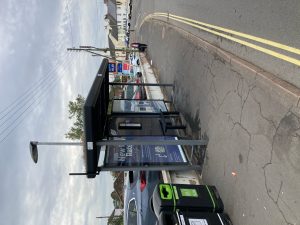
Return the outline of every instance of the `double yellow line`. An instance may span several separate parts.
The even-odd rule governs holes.
[[[207,32],[224,38],[240,44],[254,49],[264,53],[280,59],[286,61],[295,65],[300,66],[300,60],[291,57],[274,51],[260,46],[234,37],[235,36],[241,37],[250,40],[270,46],[289,52],[295,54],[300,55],[300,49],[285,45],[280,43],[265,39],[251,35],[239,32],[225,28],[202,22],[168,13],[154,13],[146,17],[148,18],[159,17],[163,17],[177,21],[191,26]]]

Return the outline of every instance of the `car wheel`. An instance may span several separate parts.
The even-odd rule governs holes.
[[[141,52],[145,52],[146,48],[144,47],[140,47],[139,50]]]
[[[155,213],[153,203],[153,194],[150,198],[149,204],[151,209],[153,213]]]

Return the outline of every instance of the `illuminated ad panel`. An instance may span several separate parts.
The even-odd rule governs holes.
[[[185,153],[180,145],[124,145],[120,146],[107,146],[104,163],[108,167],[124,166],[128,166],[165,165],[183,165],[187,164],[187,159]],[[114,139],[117,140],[153,140],[153,143],[158,140],[177,140],[177,137],[165,136],[147,136],[141,137],[125,137],[121,139]]]
[[[160,100],[151,101],[147,100],[114,100],[113,103],[113,113],[160,113],[160,111],[164,112],[168,112],[165,104],[164,101]]]

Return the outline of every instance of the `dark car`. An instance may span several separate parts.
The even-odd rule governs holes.
[[[127,175],[125,182],[124,193],[124,225],[153,225],[156,223],[157,219],[151,207],[150,200],[152,196],[155,187],[161,180],[161,171],[129,171]]]

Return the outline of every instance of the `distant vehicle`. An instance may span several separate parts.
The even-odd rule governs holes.
[[[125,45],[128,46],[129,46],[129,37],[126,36],[125,39]]]
[[[124,191],[125,192],[124,199],[124,225],[153,225],[156,223],[157,219],[152,209],[151,208],[150,199],[153,193],[155,187],[161,180],[161,175],[160,171],[129,171],[126,178],[125,182]]]
[[[136,57],[136,55],[131,53],[129,56],[131,64],[134,66],[140,66],[140,62],[139,58]],[[139,72],[138,70],[137,72]]]
[[[140,66],[140,60],[136,58],[132,58],[131,61],[132,65],[135,66]]]
[[[145,44],[136,42],[135,43],[131,43],[131,47],[133,48],[137,48],[140,50],[138,51],[144,52],[148,46],[149,45]]]

